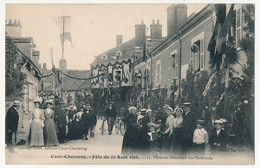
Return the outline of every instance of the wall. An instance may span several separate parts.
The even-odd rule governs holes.
[[[182,68],[181,77],[182,79],[186,77],[186,70],[190,67],[191,61],[191,47],[193,40],[197,38],[203,34],[204,40],[204,49],[205,69],[209,69],[209,53],[207,49],[208,44],[211,37],[214,29],[213,24],[215,21],[215,17],[209,13],[207,15],[203,16],[201,20],[200,20],[194,24],[183,33],[180,37],[182,45],[181,58],[181,62]],[[174,82],[174,78],[176,80],[176,84],[178,85],[179,75],[175,72],[179,65],[180,43],[178,39],[179,38],[175,38],[168,46],[157,54],[153,56],[152,65],[152,80],[154,89],[160,86],[156,82],[156,62],[160,60],[161,64],[161,78],[159,83],[161,88],[165,88],[169,89]],[[174,52],[178,58],[177,66],[173,67],[173,59],[171,56]],[[143,69],[146,65],[144,62],[139,65],[135,65],[135,70]],[[151,58],[147,59],[147,64],[151,65]]]
[[[20,111],[19,112],[19,121],[17,133],[17,142],[18,142],[22,139],[27,140],[29,133],[30,128],[29,119],[30,112],[31,112],[34,106],[33,101],[38,95],[38,80],[28,69],[24,68],[21,71],[27,75],[27,82],[32,84],[30,84],[24,85],[24,91],[23,95],[24,95],[22,103],[22,107]]]

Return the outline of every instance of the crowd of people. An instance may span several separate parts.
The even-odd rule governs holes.
[[[42,107],[42,99],[37,97],[34,101],[34,107],[30,114],[29,121],[30,125],[30,129],[28,137],[26,142],[29,146],[33,147],[52,146],[56,146],[61,143],[65,143],[70,140],[74,140],[79,139],[88,140],[88,134],[90,138],[94,138],[95,134],[95,127],[97,122],[97,118],[95,114],[91,108],[90,104],[81,104],[79,111],[78,111],[76,106],[65,106],[65,103],[57,101],[50,99],[45,101]],[[18,123],[19,119],[18,111],[21,105],[20,101],[14,101],[13,106],[7,111],[6,118],[6,142],[9,152],[13,153],[14,149],[12,143],[12,135],[17,132]]]
[[[225,151],[229,140],[229,136],[226,129],[226,119],[215,120],[213,124],[215,129],[210,129],[204,125],[204,120],[197,118],[195,113],[191,109],[191,103],[184,103],[182,108],[175,108],[174,110],[168,105],[164,105],[162,111],[154,113],[151,109],[139,109],[133,106],[126,108],[120,108],[120,113],[126,128],[123,139],[122,148],[122,154],[134,154],[136,153],[158,155],[162,154],[179,155],[185,155],[193,153],[200,155],[204,155],[207,149],[214,153]],[[34,107],[30,114],[30,132],[26,142],[30,146],[38,147],[45,146],[56,146],[67,141],[80,139],[87,140],[95,137],[95,127],[97,123],[97,117],[89,104],[80,104],[78,107],[74,106],[65,106],[64,102],[55,101],[52,99],[45,101],[43,106],[40,98],[34,99]],[[12,141],[12,134],[17,131],[19,116],[17,111],[20,107],[20,101],[14,101],[13,107],[8,110],[6,116],[6,141],[9,152],[13,152]],[[113,102],[109,102],[108,106],[103,115],[107,121],[108,127],[108,135],[112,134],[116,118],[118,115]]]
[[[156,115],[155,116],[151,109],[141,109],[139,110],[135,107],[129,107],[129,113],[126,117],[126,131],[123,139],[122,150],[122,154],[141,154],[164,155],[173,155],[180,156],[194,154],[204,156],[208,152],[215,154],[220,152],[227,151],[227,145],[229,140],[229,136],[226,130],[226,119],[222,118],[213,122],[213,129],[206,128],[204,120],[197,118],[195,114],[191,110],[191,103],[184,103],[182,108],[175,108],[174,110],[168,105],[163,105],[163,112]]]

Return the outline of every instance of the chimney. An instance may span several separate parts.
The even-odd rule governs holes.
[[[43,63],[42,73],[44,76],[47,72],[47,68],[46,63]]]
[[[20,20],[18,20],[18,23],[16,19],[12,20],[10,18],[8,24],[5,24],[5,31],[7,32],[8,36],[13,37],[21,37],[21,32],[22,28]]]
[[[135,38],[136,46],[138,46],[143,47],[145,42],[146,34],[146,26],[142,20],[141,24],[136,24],[135,27]]]
[[[185,4],[180,4],[176,5],[172,5],[167,8],[167,36],[173,35],[187,20],[187,5]]]
[[[121,45],[123,42],[123,36],[121,35],[116,35],[116,46]]]
[[[33,61],[35,65],[39,65],[38,64],[40,53],[39,51],[33,50],[32,58],[32,62]]]
[[[159,22],[159,21],[158,19],[156,25],[154,19],[152,23],[150,26],[150,33],[151,39],[162,39],[162,26]]]
[[[8,25],[12,25],[12,20],[10,18],[9,21]]]

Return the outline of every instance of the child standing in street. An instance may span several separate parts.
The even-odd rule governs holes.
[[[204,122],[204,120],[197,120],[196,128],[193,135],[193,149],[195,154],[204,155],[205,153],[205,147],[208,143],[209,140],[207,131],[203,128]]]
[[[150,144],[150,153],[151,155],[155,155],[155,156],[159,155],[160,147],[160,130],[157,130],[155,129],[159,127],[154,123],[150,122],[147,125],[149,129],[149,132],[147,133],[148,137],[148,140]]]

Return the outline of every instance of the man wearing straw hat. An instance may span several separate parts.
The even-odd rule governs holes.
[[[14,132],[16,135],[18,125],[19,117],[18,111],[21,105],[20,101],[15,101],[14,100],[13,105],[7,112],[6,117],[6,122],[5,120],[6,126],[6,138],[7,148],[10,153],[15,153],[12,142],[12,136]]]

